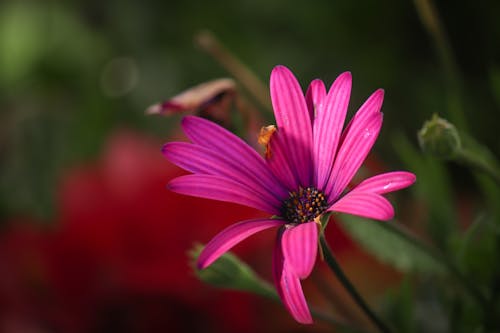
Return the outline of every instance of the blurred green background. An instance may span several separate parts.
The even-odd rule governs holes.
[[[98,159],[108,138],[118,129],[131,128],[159,142],[169,140],[179,124],[179,117],[145,116],[145,109],[196,84],[216,78],[232,76],[222,65],[193,42],[199,31],[210,30],[228,50],[245,64],[267,85],[271,68],[280,63],[292,69],[304,88],[313,78],[322,78],[328,85],[342,72],[348,70],[354,75],[349,115],[377,88],[385,88],[384,125],[374,150],[381,171],[402,169],[416,173],[418,182],[410,189],[390,197],[396,204],[396,224],[407,225],[442,252],[443,261],[454,264],[485,297],[484,311],[451,280],[436,263],[397,237],[370,223],[344,223],[351,235],[376,257],[402,273],[420,273],[415,275],[397,275],[405,280],[389,292],[379,305],[385,317],[401,332],[483,332],[498,323],[500,308],[500,269],[497,263],[500,250],[500,192],[497,184],[462,165],[430,158],[420,153],[416,133],[435,112],[447,119],[489,149],[497,159],[500,155],[499,119],[500,101],[500,1],[494,1],[375,1],[269,1],[259,0],[225,1],[34,1],[3,0],[0,4],[0,227],[20,216],[32,216],[41,223],[57,223],[57,187],[63,172]]]
[[[174,95],[190,86],[210,79],[229,75],[217,62],[194,45],[193,36],[202,29],[211,30],[229,50],[251,68],[266,84],[271,68],[277,64],[284,64],[293,70],[304,87],[315,77],[323,78],[328,84],[342,71],[351,70],[354,79],[353,95],[350,107],[351,114],[371,92],[380,87],[386,90],[384,127],[376,149],[386,161],[398,163],[392,143],[402,133],[416,146],[416,132],[424,121],[436,112],[449,119],[462,112],[467,128],[498,155],[500,148],[497,119],[500,101],[500,25],[498,21],[499,1],[483,1],[480,5],[465,1],[439,1],[436,5],[453,54],[451,76],[436,44],[419,18],[414,2],[410,1],[272,1],[179,1],[147,2],[113,1],[3,1],[0,7],[0,204],[2,217],[25,212],[46,218],[53,215],[53,190],[59,171],[95,156],[111,129],[128,126],[160,138],[167,138],[173,120],[143,115],[146,106]],[[456,180],[467,185],[467,175],[458,170]]]

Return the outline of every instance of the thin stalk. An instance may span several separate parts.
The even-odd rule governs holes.
[[[325,261],[333,272],[337,277],[346,290],[357,304],[363,311],[367,316],[379,330],[380,332],[387,333],[391,333],[392,331],[377,315],[370,307],[362,297],[347,277],[334,257],[332,252],[327,243],[323,232],[320,235],[320,243],[321,247],[324,257]]]
[[[444,28],[433,0],[413,0],[422,24],[427,31],[436,49],[437,54],[443,68],[446,83],[447,95],[448,111],[453,123],[463,130],[467,130],[467,124],[462,106],[461,97],[461,89],[462,82],[460,73],[450,43],[449,39]]]
[[[195,37],[195,41],[202,49],[213,57],[222,66],[237,79],[254,98],[265,108],[272,111],[272,109],[267,86],[244,64],[222,45],[216,37],[210,31],[200,31]]]
[[[401,226],[388,223],[378,223],[378,225],[395,234],[407,241],[419,249],[426,253],[436,261],[443,265],[448,271],[470,296],[474,299],[486,310],[488,307],[488,303],[485,297],[467,277],[451,262],[438,251],[419,240],[408,231],[402,228]]]
[[[458,152],[456,158],[457,161],[472,167],[486,174],[492,178],[499,186],[500,184],[500,170],[496,164],[492,163],[492,159],[485,158],[486,156],[479,154],[473,150],[467,149],[463,149]]]

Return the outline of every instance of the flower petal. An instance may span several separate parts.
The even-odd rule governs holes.
[[[280,281],[280,285],[282,290],[283,299],[282,297],[283,302],[296,321],[302,324],[312,324],[313,320],[304,295],[299,278],[288,267],[286,261],[284,263],[283,270]]]
[[[387,199],[380,195],[375,193],[361,192],[350,192],[332,205],[327,211],[333,211],[347,213],[364,217],[385,221],[393,218],[394,214],[394,210],[392,205]]]
[[[314,158],[317,176],[315,182],[317,188],[323,189],[327,181],[331,171],[337,150],[342,129],[344,124],[351,92],[352,80],[351,72],[345,72],[338,77],[332,85],[324,101],[323,106],[318,112],[314,122]]]
[[[168,188],[173,191],[179,193],[199,197],[236,203],[255,208],[276,215],[280,214],[279,207],[274,206],[246,186],[238,182],[223,177],[208,175],[195,174],[177,177],[169,182]]]
[[[277,219],[256,219],[252,220],[247,220],[232,225],[228,227],[215,236],[204,248],[200,254],[197,263],[197,267],[201,269],[205,268],[211,264],[227,251],[240,242],[252,235],[260,231],[276,226],[283,225],[285,221]]]
[[[287,263],[284,259],[281,247],[281,233],[278,233],[278,237],[273,254],[273,276],[275,285],[279,296],[286,308],[296,321],[303,324],[312,324],[312,317],[303,293],[299,278],[295,275],[294,271],[290,269]]]
[[[269,157],[267,158],[267,162],[269,167],[275,176],[284,184],[288,191],[294,191],[299,187],[298,178],[295,174],[293,169],[293,165],[291,165],[291,159],[288,158],[288,151],[282,135],[280,131],[276,131],[270,139],[268,148],[269,150]]]
[[[277,123],[278,130],[283,136],[285,146],[288,150],[287,156],[292,162],[293,170],[298,177],[299,181],[302,186],[309,186],[312,174],[312,128],[309,114],[303,93],[299,84],[290,70],[283,66],[276,66],[271,73],[270,86],[272,103]]]
[[[284,258],[291,270],[293,270],[300,279],[306,278],[311,272],[314,266],[316,259],[318,244],[318,225],[314,222],[307,222],[285,229],[282,238],[282,246]]]
[[[323,105],[324,99],[326,95],[326,90],[323,80],[316,79],[311,82],[306,93],[305,98],[311,121],[312,125],[316,116],[316,115]]]
[[[281,241],[283,233],[287,225],[283,225],[278,231],[276,241],[274,247],[272,259],[272,266],[273,280],[275,284],[278,293],[281,299],[283,299],[282,291],[280,283],[283,270],[283,266],[284,260]]]
[[[333,202],[337,199],[356,173],[371,149],[380,131],[383,117],[382,113],[372,113],[366,117],[359,118],[358,121],[353,122],[351,127],[342,144],[337,155],[331,174],[326,187],[326,192],[329,202]]]
[[[349,132],[351,127],[353,123],[360,121],[360,119],[365,118],[373,113],[378,113],[381,109],[384,97],[384,89],[378,89],[367,99],[359,109],[346,127],[342,134],[340,141],[340,146]]]
[[[234,80],[226,78],[222,78],[203,83],[190,88],[164,102],[153,105],[146,110],[146,114],[162,114],[169,115],[182,112],[193,112],[199,109],[204,109],[210,106],[217,105],[220,107],[225,107],[225,105],[221,105],[221,96],[228,95],[233,99],[236,89],[236,84]]]
[[[272,184],[273,192],[277,194],[281,197],[287,197],[287,191],[274,176],[267,166],[264,160],[256,151],[240,138],[222,127],[212,122],[202,118],[193,116],[185,116],[182,121],[182,125],[185,133],[190,140],[194,143],[207,148],[215,150],[222,155],[226,155],[237,163],[244,165],[251,164],[255,174],[262,178],[266,184]]]
[[[236,181],[244,185],[274,205],[279,207],[282,199],[273,195],[273,184],[266,184],[263,178],[259,177],[254,171],[256,169],[255,162],[250,160],[246,164],[236,163],[231,156],[224,155],[202,146],[183,142],[172,142],[164,145],[162,151],[166,158],[180,167],[191,172],[211,175],[220,176]]]
[[[396,171],[394,172],[390,172],[377,175],[364,180],[358,185],[352,189],[350,193],[357,192],[368,192],[380,194],[384,194],[408,187],[414,183],[417,177],[412,173],[404,171]]]

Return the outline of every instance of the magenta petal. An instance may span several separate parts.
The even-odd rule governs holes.
[[[309,222],[307,223],[303,223],[296,226],[286,228],[282,237],[282,246],[284,258],[291,270],[293,270],[300,279],[306,278],[311,272],[314,266],[316,258],[318,245],[318,225],[314,222]]]
[[[370,192],[380,194],[388,193],[391,192],[408,187],[414,183],[417,177],[412,173],[404,171],[396,171],[377,175],[369,178],[363,181],[350,192]]]
[[[248,220],[237,223],[230,226],[218,234],[205,246],[198,259],[197,264],[198,268],[201,269],[205,268],[211,264],[227,251],[240,242],[252,235],[260,231],[276,226],[283,225],[285,221],[277,219],[257,219],[253,220]]]
[[[370,96],[363,104],[359,109],[356,114],[355,117],[364,117],[372,113],[376,113],[380,112],[382,105],[385,93],[383,89],[377,89],[377,90],[370,95]]]
[[[251,147],[240,138],[222,127],[212,122],[202,118],[193,116],[185,116],[182,121],[182,125],[185,133],[192,142],[199,145],[216,151],[220,154],[232,159],[236,163],[244,165],[251,165],[255,174],[262,178],[263,182],[272,186],[273,192],[282,197],[287,195],[287,191],[277,180],[267,166],[264,159]]]
[[[274,247],[272,259],[272,266],[273,280],[275,284],[277,292],[281,299],[283,299],[283,296],[280,283],[283,270],[284,257],[283,256],[281,241],[284,229],[286,228],[286,224],[280,228],[277,234],[277,238]]]
[[[319,110],[322,108],[325,96],[326,96],[326,89],[324,84],[322,80],[317,79],[313,80],[309,86],[305,96],[307,106],[312,124]]]
[[[382,123],[382,113],[376,112],[364,117],[353,123],[345,139],[340,148],[336,159],[329,179],[326,188],[326,193],[330,202],[336,200],[346,187],[360,167],[375,142],[380,130]]]
[[[191,172],[211,175],[220,176],[236,181],[244,185],[275,206],[281,205],[281,199],[273,195],[273,184],[266,184],[263,178],[253,171],[257,168],[253,162],[249,160],[247,164],[236,163],[234,159],[230,156],[224,155],[202,146],[183,142],[172,142],[164,145],[162,151],[166,158],[180,167]]]
[[[291,166],[291,159],[288,158],[288,151],[285,144],[283,139],[283,135],[278,130],[272,137],[269,143],[270,155],[267,161],[269,167],[273,173],[286,187],[289,191],[293,191],[297,189],[299,185],[298,180],[298,176],[294,172],[293,164]]]
[[[297,322],[304,324],[312,324],[313,320],[304,295],[299,278],[289,269],[286,262],[284,262],[283,270],[280,281],[280,285],[283,297],[282,300],[291,314]]]
[[[378,113],[381,109],[384,97],[384,89],[378,89],[371,95],[359,109],[346,127],[342,134],[340,141],[340,146],[344,140],[347,134],[348,134],[353,123],[358,122],[362,119],[365,118],[373,113]]]
[[[271,73],[270,86],[272,102],[277,123],[278,130],[283,137],[285,146],[288,151],[286,155],[292,162],[293,168],[302,186],[309,186],[312,174],[312,127],[309,114],[303,93],[299,84],[290,70],[283,66],[276,66]]]
[[[351,72],[345,72],[338,77],[332,85],[323,103],[323,107],[319,111],[316,116],[314,123],[314,159],[317,172],[317,176],[315,181],[317,188],[324,188],[330,174],[337,150],[342,129],[344,124],[351,92],[352,80]]]
[[[312,324],[312,317],[303,293],[299,278],[296,275],[293,270],[290,269],[287,263],[284,259],[281,247],[280,235],[279,234],[273,254],[273,277],[278,294],[284,305],[296,321],[303,324]]]
[[[194,174],[177,177],[169,182],[168,188],[173,191],[179,193],[199,197],[236,203],[255,208],[275,215],[279,215],[280,211],[279,207],[273,205],[239,182],[233,181],[223,177],[208,175]]]
[[[346,195],[333,204],[327,211],[332,211],[341,212],[384,221],[387,220],[392,219],[394,215],[394,210],[392,205],[387,199],[380,195],[375,193],[361,192],[351,192]]]

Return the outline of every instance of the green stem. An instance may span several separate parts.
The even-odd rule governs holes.
[[[323,255],[326,262],[330,268],[337,277],[346,290],[357,304],[364,312],[367,316],[380,331],[384,333],[392,333],[391,329],[383,322],[369,306],[356,289],[347,277],[334,257],[332,252],[327,243],[323,232],[320,235],[320,242]]]
[[[462,79],[447,35],[441,21],[436,7],[433,0],[413,0],[422,24],[429,34],[434,45],[443,68],[446,82],[448,110],[451,119],[460,129],[467,130],[467,124],[461,101],[461,91]]]
[[[467,279],[459,269],[443,255],[438,251],[419,240],[408,231],[404,229],[399,225],[395,225],[390,223],[379,223],[376,225],[380,226],[404,239],[419,249],[426,253],[436,261],[443,265],[448,271],[464,289],[473,298],[486,310],[488,306],[488,303],[486,299],[483,295],[469,279]]]
[[[500,184],[500,169],[492,161],[492,159],[485,158],[482,154],[479,154],[469,149],[464,148],[459,150],[455,159],[459,162],[463,163],[489,175],[499,186]]]

